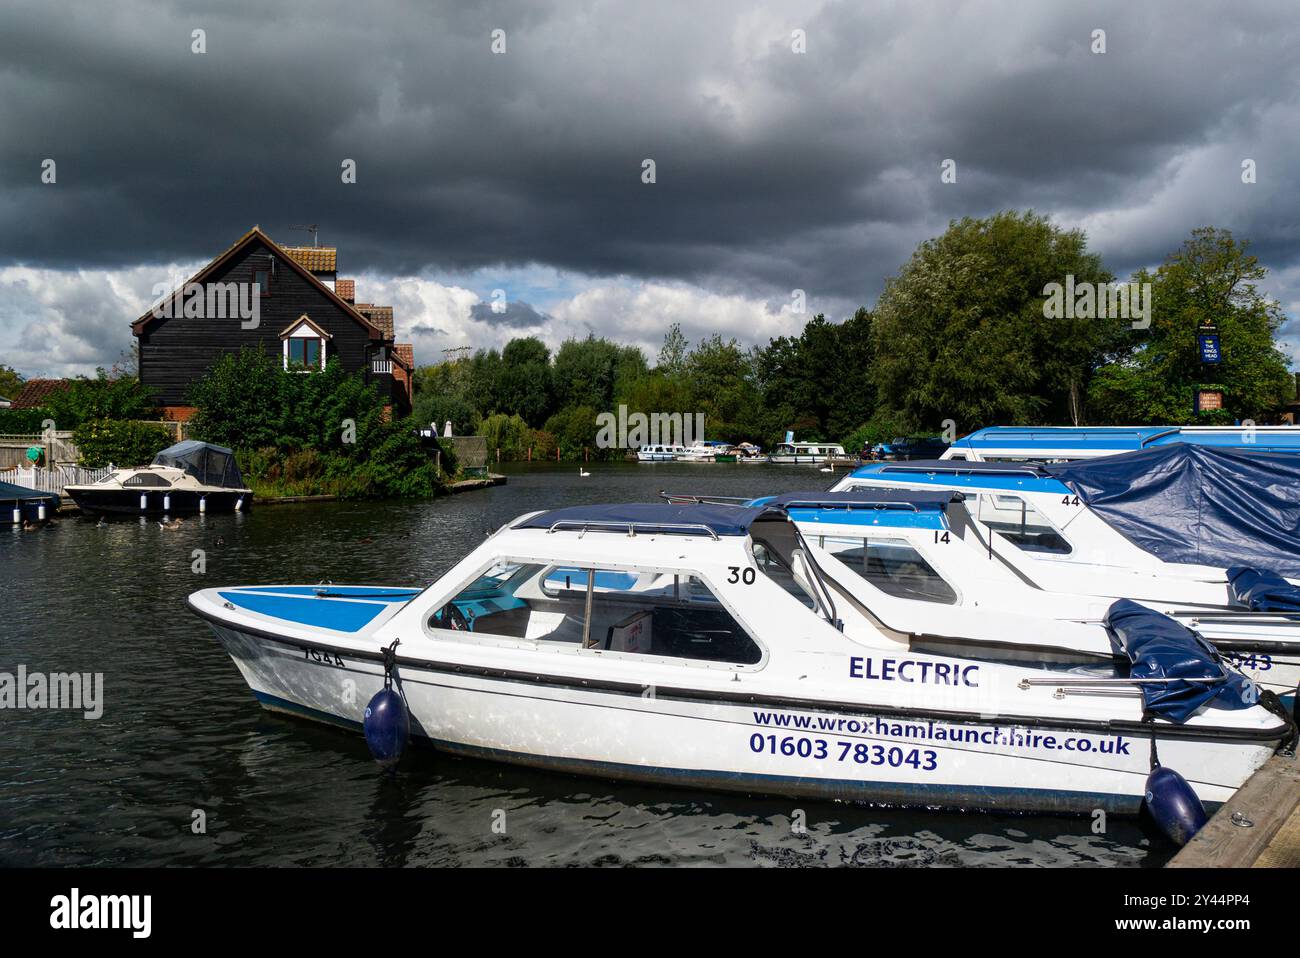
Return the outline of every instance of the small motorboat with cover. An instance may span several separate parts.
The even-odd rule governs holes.
[[[1034,812],[1137,812],[1156,773],[1184,781],[1209,805],[1221,803],[1278,748],[1294,741],[1295,723],[1189,630],[1136,604],[1112,610],[1111,621],[1126,660],[1102,659],[1086,664],[1003,660],[972,643],[966,656],[929,649],[917,637],[882,625],[838,578],[827,574],[816,551],[782,508],[638,503],[567,508],[524,515],[496,532],[425,590],[329,584],[208,587],[189,596],[188,607],[208,623],[260,703],[270,709],[364,729],[376,757],[389,762],[410,736],[454,753],[612,779],[866,802]]]
[[[1169,615],[1200,633],[1261,683],[1283,694],[1293,693],[1300,676],[1300,455],[1175,444],[1136,452],[1063,464],[930,462],[880,463],[861,467],[832,486],[832,492],[856,493],[868,498],[884,489],[962,493],[961,506],[946,509],[947,538],[985,556],[984,569],[996,581],[967,590],[982,603],[1058,607],[1060,619],[1097,619],[1105,601],[1128,597]],[[1012,578],[1034,589],[1040,597],[1011,585]]]
[[[167,515],[240,511],[251,507],[253,493],[243,482],[232,449],[187,439],[159,452],[149,466],[115,470],[103,479],[92,484],[67,486],[65,491],[86,514]]]

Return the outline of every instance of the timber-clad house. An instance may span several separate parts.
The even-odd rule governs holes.
[[[141,384],[152,387],[167,419],[186,421],[195,411],[188,403],[189,385],[202,378],[222,355],[249,346],[259,347],[274,356],[284,369],[308,373],[336,356],[347,372],[362,372],[369,382],[377,384],[396,418],[410,413],[414,361],[412,345],[395,342],[393,307],[355,302],[355,281],[337,278],[336,248],[278,245],[256,225],[247,234],[131,325],[138,344],[138,373]],[[259,313],[256,327],[233,314],[224,317],[185,315],[184,301],[199,299],[191,284],[203,286],[209,304],[224,297],[231,284],[242,284],[250,303],[252,284],[257,285]]]

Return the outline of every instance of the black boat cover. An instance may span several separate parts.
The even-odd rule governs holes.
[[[153,464],[181,469],[205,485],[232,488],[244,488],[234,454],[231,449],[193,440],[186,440],[173,445],[161,451],[154,457]]]
[[[1300,612],[1300,588],[1273,572],[1238,566],[1227,569],[1227,574],[1233,598],[1238,603],[1256,612]]]
[[[1177,444],[1069,463],[1043,465],[1038,468],[1062,481],[1095,512],[1137,546],[1168,562],[1227,567],[1247,565],[1270,570],[1289,578],[1300,578],[1300,454]]]
[[[1131,663],[1131,678],[1170,680],[1144,683],[1141,687],[1146,712],[1181,723],[1207,703],[1234,710],[1249,707],[1257,701],[1258,694],[1244,676],[1225,667],[1218,651],[1197,633],[1167,616],[1127,599],[1119,599],[1108,609],[1105,622],[1118,638]],[[1190,679],[1209,679],[1214,681],[1184,681]]]

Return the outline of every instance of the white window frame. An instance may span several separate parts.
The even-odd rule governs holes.
[[[282,346],[282,364],[285,372],[308,373],[314,371],[309,368],[290,365],[290,341],[296,339],[316,339],[319,344],[319,370],[325,370],[328,336],[320,328],[313,323],[307,315],[303,314],[291,327],[281,334]]]

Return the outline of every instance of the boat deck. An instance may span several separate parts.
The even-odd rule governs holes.
[[[1270,759],[1217,812],[1204,827],[1166,866],[1170,868],[1234,867],[1289,868],[1300,866],[1300,764],[1294,755],[1288,756],[1279,754]]]

